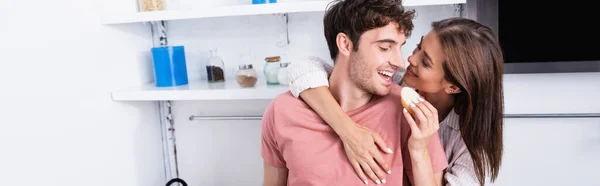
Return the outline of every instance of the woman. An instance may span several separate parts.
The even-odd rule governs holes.
[[[497,178],[503,151],[502,133],[503,127],[503,58],[500,46],[489,28],[475,21],[463,18],[450,18],[432,23],[432,29],[427,35],[423,36],[413,53],[408,59],[409,65],[400,83],[415,88],[422,97],[433,105],[437,111],[440,126],[438,132],[446,153],[449,165],[444,174],[444,185],[485,185],[486,177],[490,176],[492,183]],[[331,68],[326,62],[313,58],[303,62],[288,66],[291,91],[295,96],[299,96],[311,107],[333,128],[343,141],[349,160],[354,166],[356,161],[372,161],[375,153],[389,153],[385,144],[373,142],[380,136],[368,129],[361,127],[349,118],[333,98],[327,87],[327,78]],[[380,172],[388,172],[386,162],[378,162],[384,170],[378,167],[362,168],[365,172],[356,172],[364,181],[366,176],[375,174],[380,178],[386,176]],[[407,115],[407,120],[414,118]]]

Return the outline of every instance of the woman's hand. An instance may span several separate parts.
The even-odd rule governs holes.
[[[427,101],[420,97],[418,103],[411,103],[410,105],[415,114],[416,120],[414,120],[412,115],[405,109],[402,110],[406,118],[411,129],[411,135],[408,141],[408,145],[409,151],[422,152],[427,150],[429,142],[430,137],[434,135],[438,131],[439,127],[439,123],[437,109],[434,107]]]
[[[380,149],[387,153],[392,153],[391,149],[387,147],[383,139],[375,132],[367,128],[354,123],[353,124],[354,127],[350,127],[340,135],[347,156],[355,171],[361,180],[366,184],[368,183],[367,179],[370,179],[377,184],[386,182],[385,178],[386,174],[391,174],[390,166],[382,157]]]

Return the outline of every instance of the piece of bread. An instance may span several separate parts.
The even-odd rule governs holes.
[[[402,87],[401,92],[401,102],[403,107],[412,115],[414,115],[414,112],[410,106],[411,103],[416,103],[420,97],[420,96],[413,88],[407,87]]]

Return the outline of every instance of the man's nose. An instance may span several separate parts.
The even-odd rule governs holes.
[[[401,53],[397,54],[399,55],[393,56],[395,57],[391,60],[390,61],[390,65],[394,67],[395,69],[395,70],[399,68],[405,69],[403,68],[406,68],[404,66],[406,65],[404,65]]]

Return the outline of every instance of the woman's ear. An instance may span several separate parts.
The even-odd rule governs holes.
[[[461,89],[458,87],[452,84],[445,89],[446,93],[451,94],[456,94],[461,92]]]
[[[336,37],[336,42],[339,52],[339,54],[347,56],[349,56],[353,46],[351,41],[349,37],[345,34],[343,33],[339,33]]]

